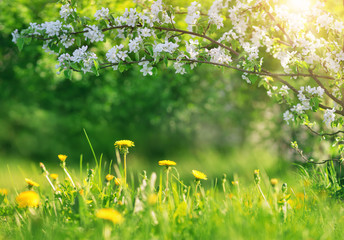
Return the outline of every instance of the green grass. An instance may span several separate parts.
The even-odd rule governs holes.
[[[56,164],[49,164],[46,169],[59,173],[59,180],[53,184],[59,193],[55,193],[37,165],[33,163],[24,163],[15,159],[1,165],[0,188],[6,183],[9,192],[7,196],[0,197],[0,239],[147,239],[342,239],[344,216],[344,209],[340,201],[330,197],[330,193],[339,189],[329,182],[330,171],[325,168],[318,169],[318,174],[308,175],[309,171],[301,168],[301,171],[285,167],[287,163],[281,163],[273,157],[263,152],[246,157],[244,153],[240,162],[239,154],[235,153],[228,157],[239,161],[230,161],[225,165],[223,159],[211,151],[207,151],[193,158],[189,155],[181,156],[176,168],[170,169],[168,190],[166,186],[166,167],[148,166],[147,173],[137,169],[145,164],[135,164],[141,160],[130,153],[128,157],[129,174],[128,187],[124,184],[116,185],[113,179],[108,184],[104,177],[109,173],[119,177],[123,172],[122,165],[114,161],[106,161],[97,155],[97,161],[91,164],[80,163],[80,167],[68,167],[71,160],[67,158],[67,166],[76,185],[74,189],[56,160]],[[27,176],[41,185],[32,189],[40,195],[40,206],[20,209],[15,199],[20,192],[27,191],[24,180]],[[123,223],[117,224],[96,217],[97,211],[103,208],[116,209],[124,219]],[[197,181],[190,179],[192,169],[204,170],[208,175],[208,180]],[[260,167],[260,181],[258,185],[252,173],[256,167]],[[270,183],[270,178],[279,178],[279,184],[274,189]],[[281,189],[284,182],[288,184],[287,191],[283,193]],[[260,165],[258,156],[267,160]],[[232,184],[234,179],[239,181],[239,187]],[[226,174],[226,179],[219,175],[219,170]],[[157,173],[156,181],[152,181],[153,172]],[[88,174],[90,167],[94,170],[92,175]],[[290,170],[282,172],[282,168]],[[250,149],[254,152],[260,150]]]

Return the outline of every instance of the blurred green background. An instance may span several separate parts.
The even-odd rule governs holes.
[[[63,75],[57,75],[54,68],[56,61],[55,57],[44,52],[38,42],[27,46],[20,53],[11,40],[11,34],[14,30],[28,27],[29,23],[55,20],[59,15],[59,9],[54,1],[30,0],[0,1],[0,162],[1,166],[0,186],[8,184],[8,168],[15,172],[19,165],[22,176],[37,168],[37,162],[44,161],[50,168],[57,167],[57,155],[61,153],[68,155],[69,163],[78,166],[81,153],[85,162],[92,162],[92,155],[83,132],[86,129],[97,155],[103,154],[104,161],[109,161],[115,157],[113,144],[116,140],[127,139],[134,141],[136,146],[131,151],[129,158],[129,168],[140,170],[157,170],[157,160],[168,159],[176,161],[182,171],[189,172],[193,169],[203,170],[211,177],[221,177],[224,172],[231,176],[236,173],[250,178],[254,168],[263,168],[272,177],[285,174],[295,157],[289,146],[292,140],[307,139],[307,148],[312,150],[315,139],[310,139],[303,128],[300,132],[284,123],[282,119],[283,107],[273,102],[267,95],[265,89],[249,85],[242,80],[239,73],[204,65],[187,75],[176,75],[172,69],[161,66],[156,76],[143,77],[138,68],[122,73],[106,70],[98,77],[91,74],[83,76],[75,73],[73,80],[65,79]],[[79,1],[79,5],[87,7],[86,11],[95,12],[98,6],[107,6],[111,9],[121,9],[135,5],[127,1],[96,1]]]

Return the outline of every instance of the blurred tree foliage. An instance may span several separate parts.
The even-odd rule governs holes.
[[[249,142],[254,138],[257,143],[265,139],[270,139],[269,143],[281,141],[288,144],[289,138],[285,141],[280,137],[289,130],[281,130],[281,118],[279,108],[271,108],[266,92],[263,88],[251,87],[241,80],[239,73],[224,71],[219,68],[204,66],[187,75],[176,75],[173,69],[162,67],[155,76],[143,77],[138,69],[122,73],[107,70],[99,77],[92,75],[83,76],[76,74],[72,81],[56,74],[53,67],[56,62],[54,57],[44,52],[39,45],[31,45],[19,53],[16,47],[11,41],[11,31],[29,26],[29,22],[40,22],[50,20],[59,13],[54,1],[30,0],[0,1],[0,72],[0,149],[1,153],[47,160],[53,158],[59,153],[75,156],[90,151],[81,129],[86,128],[97,153],[103,153],[107,156],[113,156],[113,141],[120,139],[132,139],[136,144],[135,152],[150,157],[163,158],[174,152],[192,148],[213,147],[223,150],[229,150]],[[87,11],[95,12],[98,5],[119,9],[135,6],[130,1],[78,1],[88,7]]]

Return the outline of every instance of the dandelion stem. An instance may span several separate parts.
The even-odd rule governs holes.
[[[127,179],[126,166],[126,158],[127,152],[125,152],[124,155],[124,185],[126,186]]]
[[[45,174],[45,176],[47,180],[51,186],[54,192],[56,191],[56,189],[49,178],[48,175]]]
[[[75,186],[74,182],[71,177],[66,167],[63,167],[64,171],[68,177],[71,181],[72,184],[74,188],[76,188],[76,184]]]
[[[168,177],[170,168],[168,167],[167,166],[166,173],[166,190],[170,189],[169,188],[169,184],[168,186],[169,182],[168,184],[169,180],[169,175]]]
[[[122,163],[121,162],[120,152],[119,152],[118,148],[115,149],[116,155],[116,156],[118,164]]]
[[[260,193],[265,201],[266,203],[267,201],[265,195],[263,193],[259,184],[256,185]]]

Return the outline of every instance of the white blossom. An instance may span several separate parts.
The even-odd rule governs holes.
[[[89,39],[92,42],[96,42],[105,40],[104,39],[104,35],[100,29],[95,25],[87,25],[87,27],[82,30],[86,31],[88,31],[84,33],[85,39],[85,40]]]
[[[294,116],[288,109],[287,111],[283,113],[283,117],[284,121],[286,121],[289,126],[289,121],[292,120],[290,121],[294,121]]]
[[[16,30],[12,32],[12,41],[13,43],[17,43],[17,39],[20,38],[20,35],[17,28]]]
[[[129,45],[129,52],[137,52],[139,51],[141,46],[143,42],[143,38],[142,40],[141,36],[135,38],[134,39],[130,39],[129,42],[128,47]]]
[[[212,48],[208,53],[211,58],[211,60],[210,61],[214,63],[225,64],[229,64],[227,63],[232,62],[231,56],[226,54],[225,50],[223,48],[219,47],[215,48]]]
[[[324,118],[323,122],[325,122],[325,123],[329,128],[331,125],[331,124],[335,119],[335,111],[337,111],[333,108],[334,109],[326,109],[324,114]]]
[[[62,25],[62,23],[58,20],[56,21],[46,22],[41,25],[43,30],[44,30],[48,37],[59,36],[59,32],[60,32]]]
[[[149,65],[149,62],[147,61],[143,61],[145,62],[141,62],[138,64],[142,66],[142,69],[139,71],[143,73],[143,76],[146,76],[147,74],[151,75],[153,74],[152,71],[153,67]]]
[[[199,44],[198,40],[196,40],[190,39],[189,42],[186,42],[186,52],[189,53],[190,57],[190,59],[197,59],[197,57],[199,54],[199,53],[197,49]]]
[[[108,17],[109,13],[109,9],[107,8],[102,7],[99,11],[98,9],[95,14],[94,13],[94,17],[96,18],[96,20],[104,19]]]
[[[223,27],[223,19],[219,13],[220,13],[220,11],[223,7],[222,2],[224,1],[220,0],[215,0],[212,5],[208,12],[209,19],[209,23],[214,24],[218,27],[216,28],[219,29],[222,27]]]
[[[185,19],[185,21],[188,25],[187,29],[190,31],[192,31],[192,26],[194,26],[195,25],[197,21],[200,16],[200,12],[199,10],[201,6],[201,4],[200,4],[195,1],[191,3],[191,4],[188,8],[188,13]]]
[[[60,10],[60,14],[61,18],[62,18],[66,21],[70,15],[74,12],[76,12],[76,9],[72,8],[70,8],[70,4],[68,3],[64,5],[63,5]]]
[[[120,63],[118,62],[123,61],[128,57],[127,52],[128,52],[127,50],[123,51],[121,50],[125,47],[123,46],[125,45],[121,44],[117,46],[115,46],[109,50],[106,54],[106,57],[109,62],[114,63]]]
[[[74,51],[70,59],[72,61],[76,63],[80,62],[80,61],[84,60],[87,55],[87,52],[88,46],[83,46],[75,50]]]

